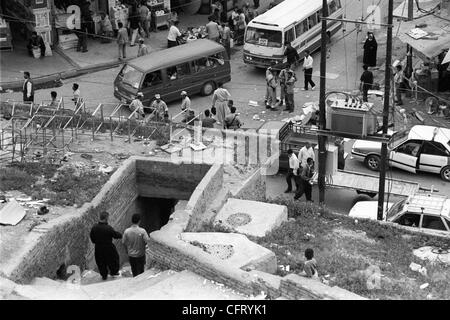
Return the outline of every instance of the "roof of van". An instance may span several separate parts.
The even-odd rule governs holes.
[[[259,15],[252,20],[251,24],[255,23],[257,24],[261,23],[263,24],[277,26],[283,28],[290,25],[294,22],[299,20],[299,12],[303,14],[307,14],[315,11],[322,6],[322,0],[284,0],[283,2],[277,5],[273,8],[267,11],[263,14]],[[328,0],[329,3],[331,0]]]
[[[224,50],[223,46],[213,41],[206,39],[200,39],[178,46],[159,51],[151,52],[150,54],[130,60],[127,64],[144,72],[151,69],[162,68],[172,66],[177,63],[181,63],[192,60],[196,58],[200,58],[208,56]]]

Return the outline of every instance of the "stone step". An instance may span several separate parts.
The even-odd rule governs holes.
[[[127,300],[202,300],[237,300],[250,299],[236,292],[235,291],[220,284],[217,284],[198,275],[189,271],[183,271],[177,273],[170,277],[148,288],[135,293],[127,298]]]
[[[172,276],[177,273],[171,270],[160,272],[151,269],[134,278],[123,278],[112,281],[106,281],[82,286],[84,293],[88,295],[90,300],[105,300],[114,299],[112,300],[124,299],[136,293],[151,287],[158,283]]]

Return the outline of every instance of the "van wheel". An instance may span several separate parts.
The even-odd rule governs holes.
[[[450,181],[450,166],[447,166],[442,169],[440,174],[442,179],[445,181]]]
[[[215,84],[213,82],[209,81],[204,84],[201,90],[201,94],[204,96],[208,96],[212,94],[214,92],[215,88]]]
[[[370,155],[365,158],[365,164],[367,168],[373,171],[379,171],[380,163],[380,157],[376,155]]]

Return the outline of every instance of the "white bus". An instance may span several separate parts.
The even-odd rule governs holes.
[[[320,19],[322,15],[322,0],[286,0],[263,14],[256,17],[249,23],[246,29],[243,57],[245,63],[259,67],[268,67],[273,61],[278,64],[286,62],[286,58],[284,54],[286,42],[291,42],[292,46],[297,50],[299,54],[308,49],[312,52],[320,48],[321,40],[321,26]],[[341,19],[343,15],[343,11],[340,0],[328,0],[328,12],[330,18],[337,18]],[[335,34],[342,26],[342,22],[328,21],[327,28],[327,33],[329,37]]]

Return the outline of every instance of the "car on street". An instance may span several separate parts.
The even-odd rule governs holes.
[[[417,194],[395,203],[385,203],[384,209],[383,220],[385,221],[402,225],[412,229],[418,231],[433,235],[445,235],[450,236],[450,199],[445,196],[426,194]],[[360,201],[355,204],[349,212],[349,216],[353,218],[364,219],[377,220],[377,215],[378,201]]]
[[[388,146],[388,153],[389,165],[412,173],[423,172],[427,172],[440,174],[441,178],[445,181],[450,181],[450,129],[439,127],[420,125],[416,125],[410,129],[397,132],[393,134]],[[378,171],[380,166],[382,143],[363,140],[356,140],[351,150],[352,159],[363,161],[367,168],[374,171]]]

